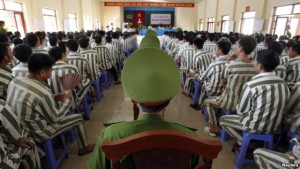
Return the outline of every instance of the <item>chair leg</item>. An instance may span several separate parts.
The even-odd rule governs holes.
[[[57,167],[55,156],[53,147],[52,143],[52,139],[50,139],[48,140],[43,143],[43,147],[45,152],[48,163],[49,168],[52,169],[58,169],[58,165]]]
[[[236,158],[235,165],[235,169],[242,169],[242,166],[244,162],[245,157],[249,142],[249,139],[245,137],[243,137],[243,139],[241,147],[239,152]]]

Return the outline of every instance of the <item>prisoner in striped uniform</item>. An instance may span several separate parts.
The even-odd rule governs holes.
[[[253,152],[254,158],[256,163],[260,169],[299,169],[300,167],[300,161],[299,157],[295,157],[294,155],[287,153],[282,153],[271,150],[270,150],[263,148],[258,148]]]
[[[274,72],[275,72],[277,76],[281,77],[283,79],[287,78],[286,77],[286,69],[287,63],[283,63],[281,59],[282,59],[281,54],[283,52],[283,48],[281,44],[278,42],[274,41],[269,43],[268,48],[270,50],[274,50],[279,56],[280,60],[280,64],[275,68]],[[288,59],[287,61],[285,60],[284,62],[288,62]]]
[[[6,100],[6,94],[7,88],[10,82],[13,78],[12,73],[11,75],[11,70],[6,67],[11,61],[13,56],[12,53],[11,49],[8,44],[0,43],[0,98],[4,100]]]
[[[105,46],[108,49],[110,57],[112,61],[114,66],[116,67],[116,65],[118,62],[118,58],[120,58],[118,50],[116,46],[112,44],[112,38],[109,36],[106,37],[106,42],[107,42]]]
[[[54,61],[49,55],[41,54],[34,54],[29,58],[28,65],[29,71],[30,73],[28,77],[17,77],[12,80],[9,86],[8,91],[7,104],[11,107],[13,112],[17,112],[20,118],[20,123],[24,131],[24,137],[29,137],[39,142],[44,141],[72,128],[74,128],[75,134],[77,135],[79,148],[78,154],[83,155],[92,151],[94,146],[91,144],[87,144],[86,134],[83,125],[83,119],[81,114],[66,115],[71,105],[72,94],[69,90],[63,93],[53,95],[49,87],[45,82],[51,76],[52,68]],[[62,102],[60,107],[56,107],[56,101]]]
[[[118,55],[119,57],[117,60],[117,61],[119,64],[123,64],[124,59],[125,59],[123,47],[119,39],[119,34],[117,32],[113,32],[112,35],[113,40],[112,38],[112,44],[116,46],[119,53]]]
[[[76,66],[65,63],[67,62],[67,57],[62,48],[58,47],[53,47],[55,48],[50,49],[49,54],[56,62],[54,66],[53,64],[52,70],[53,69],[51,76],[48,80],[48,84],[49,84],[52,91],[52,93],[60,93],[64,91],[60,81],[59,82],[59,77],[61,77],[65,75],[73,73],[78,74],[80,74]],[[79,83],[75,89],[76,96],[72,100],[72,110],[76,109],[77,106],[79,106],[85,94],[87,93],[90,86],[90,80],[87,78],[83,78],[80,83]]]
[[[90,68],[91,76],[91,80],[98,80],[100,77],[100,60],[98,54],[94,50],[90,49],[88,49],[89,45],[89,39],[84,37],[79,40],[80,47],[82,48],[82,52],[81,50],[80,55],[84,58],[88,60]]]
[[[25,38],[26,43],[28,46],[32,48],[32,53],[39,53],[48,54],[48,51],[42,48],[39,43],[39,39],[37,35],[33,33],[28,33]]]
[[[109,71],[112,75],[114,79],[116,85],[122,83],[118,80],[118,76],[117,71],[115,65],[117,63],[113,62],[115,61],[110,54],[110,53],[107,47],[103,45],[99,45],[101,44],[101,38],[98,36],[96,36],[95,39],[96,45],[93,49],[95,50],[98,55],[100,64],[100,69],[104,71]]]
[[[221,81],[224,78],[222,77],[226,62],[227,62],[227,55],[229,52],[231,48],[231,44],[230,42],[225,40],[222,40],[217,42],[215,53],[217,57],[215,61],[211,63],[205,72],[199,77],[199,81],[205,82],[202,88],[198,104],[196,107],[198,106],[199,108],[201,107],[203,98],[206,92],[211,96],[217,96],[221,94],[223,90],[223,87]]]
[[[189,70],[190,69],[192,68],[194,64],[193,63],[194,60],[193,57],[195,54],[195,50],[192,45],[192,42],[189,42],[189,46],[188,46],[183,50],[180,60],[180,69],[181,83],[182,85],[186,83],[185,82],[184,80],[186,76],[186,74]]]
[[[248,56],[253,51],[256,46],[256,40],[251,36],[244,36],[237,42],[236,54],[238,57],[236,60],[232,61],[225,65],[225,70],[224,68],[223,75],[224,79],[222,79],[222,84],[226,86],[223,93],[220,96],[207,99],[204,102],[206,109],[208,113],[210,127],[205,127],[205,131],[212,136],[217,136],[214,134],[219,132],[219,128],[218,128],[216,116],[214,108],[220,108],[225,109],[231,111],[235,111],[238,103],[240,99],[240,94],[245,83],[251,80],[252,77],[257,74]]]
[[[68,40],[66,44],[66,48],[68,56],[68,64],[69,64],[73,65],[77,67],[80,74],[84,76],[85,78],[92,79],[91,74],[91,68],[88,60],[85,58],[81,56],[77,53],[78,47],[79,47],[77,42],[74,40]]]
[[[290,87],[293,87],[294,84],[300,81],[300,44],[295,44],[291,46],[289,50],[289,58],[290,56],[289,64],[287,68],[287,82]]]
[[[300,134],[300,103],[299,105],[300,99],[300,82],[297,82],[291,91],[291,95],[288,102],[286,109],[286,115],[285,113],[284,123],[289,129],[289,130],[298,134]]]
[[[275,75],[273,71],[279,64],[279,57],[275,51],[271,50],[266,50],[259,52],[254,62],[254,67],[260,73],[253,77],[251,81],[247,82],[244,86],[241,94],[241,98],[239,103],[237,106],[237,115],[225,115],[220,118],[220,124],[222,127],[230,135],[235,139],[240,146],[242,142],[242,137],[241,131],[246,131],[252,133],[258,133],[267,134],[272,133],[278,130],[281,125],[284,116],[285,106],[287,103],[290,93],[288,88],[283,79]]]
[[[26,45],[22,44],[15,46],[13,50],[13,55],[17,58],[20,63],[13,68],[12,70],[12,74],[15,78],[16,77],[20,76],[25,77],[28,72],[28,59],[32,53],[32,49]]]
[[[209,33],[208,36],[208,41],[207,39],[203,46],[203,50],[204,50],[209,53],[213,54],[215,53],[216,43],[214,42],[215,36],[213,33]]]
[[[10,169],[18,169],[22,161],[22,163],[25,169],[40,169],[40,160],[38,152],[34,142],[26,138],[23,138],[22,135],[23,132],[21,128],[19,119],[16,113],[12,112],[11,108],[5,103],[5,101],[0,99],[0,128],[1,126],[0,135],[0,168],[5,169],[3,168]]]

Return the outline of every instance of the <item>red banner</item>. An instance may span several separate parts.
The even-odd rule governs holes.
[[[176,3],[160,2],[104,2],[104,5],[107,6],[131,6],[148,7],[194,7],[194,3]]]
[[[145,11],[135,11],[134,14],[134,26],[136,29],[139,23],[143,25],[145,24]]]

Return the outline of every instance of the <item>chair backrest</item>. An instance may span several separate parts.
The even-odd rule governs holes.
[[[211,168],[212,160],[217,157],[222,148],[222,144],[220,141],[204,140],[190,134],[184,133],[179,131],[169,130],[153,130],[139,133],[128,137],[113,141],[104,141],[102,144],[102,148],[105,153],[107,158],[113,161],[114,168],[122,168],[119,162],[120,159],[126,155],[131,154],[135,160],[135,164],[137,169],[172,168],[172,169],[177,168],[183,169],[189,167],[190,160],[192,159],[193,154],[201,155],[203,159],[204,164],[198,166],[204,168]]]

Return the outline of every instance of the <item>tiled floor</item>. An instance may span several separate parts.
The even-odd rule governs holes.
[[[103,122],[126,121],[133,120],[132,105],[129,97],[125,93],[123,89],[122,85],[116,85],[112,84],[110,88],[104,91],[104,96],[101,102],[94,105],[94,109],[90,115],[90,120],[84,123],[89,143],[95,143],[100,134],[103,127]],[[204,132],[204,128],[207,124],[204,120],[203,116],[200,111],[196,111],[190,108],[189,106],[191,99],[179,93],[172,101],[170,105],[166,109],[165,117],[168,121],[172,121],[190,127],[198,129],[198,137],[206,139],[220,139],[218,138],[213,138]],[[233,169],[234,165],[235,155],[231,151],[232,140],[230,140],[223,144],[223,148],[217,159],[214,160],[212,169]],[[64,161],[60,168],[63,169],[86,169],[89,156],[89,154],[85,156],[81,157],[77,156],[77,145],[76,143],[69,146],[70,157]],[[258,168],[254,165],[250,165],[248,166],[244,166],[245,169],[253,169]]]

